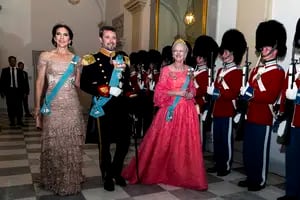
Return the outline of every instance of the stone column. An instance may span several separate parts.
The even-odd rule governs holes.
[[[132,51],[136,51],[141,49],[141,36],[143,33],[142,26],[143,8],[144,8],[147,1],[148,0],[129,0],[124,6],[132,15]]]

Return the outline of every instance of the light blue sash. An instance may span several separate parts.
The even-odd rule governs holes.
[[[174,100],[172,105],[168,107],[167,113],[166,116],[166,121],[171,121],[173,117],[174,111],[181,97],[182,96],[176,96]],[[181,89],[181,91],[182,91],[186,90],[190,81],[190,75],[187,75],[186,79]]]
[[[108,96],[110,97],[104,97],[102,96],[98,97],[94,96],[93,99],[93,105],[89,113],[91,117],[97,118],[105,115],[104,111],[102,107],[111,99],[112,95]],[[119,79],[121,72],[122,74],[122,69],[120,68],[116,68],[116,66],[113,70],[111,78],[109,84],[110,87],[118,87],[119,83]],[[116,60],[118,64],[122,64],[123,62],[123,56],[119,55],[118,55],[116,59]]]
[[[51,111],[51,103],[52,101],[55,97],[59,91],[60,89],[64,84],[67,79],[74,71],[74,64],[78,64],[77,63],[79,60],[79,56],[75,55],[69,65],[67,69],[55,86],[50,93],[50,94],[45,97],[44,103],[40,111],[42,114],[46,115],[50,115]]]

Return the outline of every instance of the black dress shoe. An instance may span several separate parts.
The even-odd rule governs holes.
[[[23,122],[18,122],[17,125],[20,126],[25,126]]]
[[[248,181],[246,180],[242,180],[244,181],[239,181],[238,184],[239,187],[248,187]]]
[[[293,196],[288,196],[287,195],[277,198],[277,200],[297,200],[297,197]]]
[[[209,173],[216,173],[217,171],[216,166],[213,167],[207,169],[208,174]]]
[[[230,170],[227,170],[223,171],[217,172],[217,176],[222,176],[220,177],[228,175],[230,172]]]
[[[248,184],[248,191],[259,191],[263,189],[264,187],[265,189],[265,185],[260,186],[262,185],[254,185],[250,184],[249,186]]]
[[[108,191],[114,191],[115,189],[115,187],[114,182],[112,178],[105,178],[104,183],[104,189]]]
[[[125,180],[122,176],[116,176],[115,179],[115,183],[120,186],[123,187],[125,187],[127,184]]]

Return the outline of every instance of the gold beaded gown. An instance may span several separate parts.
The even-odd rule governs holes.
[[[43,115],[43,127],[41,139],[41,155],[40,160],[41,184],[45,189],[50,190],[59,195],[66,195],[75,194],[81,191],[81,182],[83,182],[82,166],[83,162],[83,150],[85,130],[85,125],[82,113],[77,91],[74,85],[76,68],[79,66],[74,66],[74,73],[70,75],[51,103],[51,115]],[[67,69],[70,62],[64,62],[52,60],[46,58],[40,57],[38,67],[46,67],[46,76],[48,87],[46,95],[54,88],[56,84]]]

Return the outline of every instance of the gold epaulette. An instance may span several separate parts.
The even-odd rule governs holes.
[[[86,54],[88,55],[84,55],[82,59],[82,65],[85,66],[90,65],[96,62],[96,61],[95,57],[91,54]]]
[[[130,60],[128,56],[124,56],[124,61],[126,65],[130,66]]]

